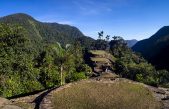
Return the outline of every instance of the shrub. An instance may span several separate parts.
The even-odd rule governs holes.
[[[82,79],[86,79],[87,77],[84,72],[75,72],[77,73],[73,73],[71,76],[71,81],[77,81]]]

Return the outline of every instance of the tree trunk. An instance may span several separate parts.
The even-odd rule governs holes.
[[[63,85],[63,66],[61,64],[60,70],[60,74],[61,78],[60,85]]]

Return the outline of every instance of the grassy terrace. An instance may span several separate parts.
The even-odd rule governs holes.
[[[101,50],[92,50],[89,52],[95,55],[102,55],[107,54],[105,51]]]
[[[107,51],[101,50],[91,50],[90,53],[94,55],[109,55],[110,56],[112,61],[115,61],[116,59],[114,56],[109,53],[105,52]],[[94,58],[96,59],[93,58],[90,60],[94,61],[103,62],[107,62],[109,60],[106,58]]]
[[[94,62],[110,62],[109,59],[105,58],[92,58],[90,59]]]
[[[151,92],[141,85],[132,84],[132,83],[123,82],[107,83],[100,82],[96,82],[92,81],[94,82],[83,82],[76,84],[71,87],[58,92],[54,94],[54,97],[52,101],[54,108],[55,109],[160,109],[161,104],[155,100],[151,93]]]

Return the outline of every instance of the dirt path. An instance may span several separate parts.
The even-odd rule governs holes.
[[[25,109],[39,109],[41,103],[44,97],[53,90],[57,89],[57,87],[53,88],[43,91],[39,93],[23,97],[15,98],[16,99],[11,99],[10,102],[15,105],[19,106]]]

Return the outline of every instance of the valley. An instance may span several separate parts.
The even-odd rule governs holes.
[[[17,13],[0,18],[0,97],[0,109],[79,109],[156,109],[169,109],[169,76],[167,59],[168,39],[169,31],[168,27],[164,27],[161,29],[154,35],[150,38],[142,41],[132,40],[126,40],[119,36],[114,36],[106,35],[104,31],[98,32],[98,38],[96,39],[86,36],[76,27],[64,24],[40,22],[31,16],[23,13]]]

